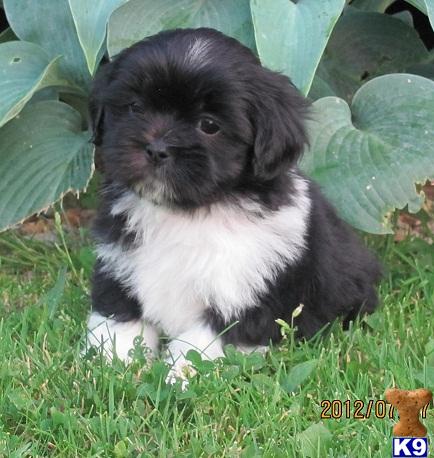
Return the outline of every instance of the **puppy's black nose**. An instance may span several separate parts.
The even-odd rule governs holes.
[[[145,152],[150,159],[156,162],[164,161],[169,157],[167,144],[163,140],[159,139],[152,142],[146,146]]]

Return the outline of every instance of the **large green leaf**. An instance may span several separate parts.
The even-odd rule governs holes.
[[[351,3],[351,7],[359,9],[363,11],[373,11],[382,13],[396,0],[353,0]]]
[[[427,8],[426,10],[425,0],[406,0],[406,1],[414,6],[424,13],[427,14]]]
[[[430,50],[430,56],[428,60],[423,62],[414,64],[407,67],[405,73],[416,74],[434,80],[434,50]]]
[[[4,5],[9,24],[15,33],[20,39],[38,44],[46,51],[51,58],[61,55],[60,67],[65,77],[79,89],[86,90],[90,82],[90,77],[85,58],[78,39],[68,0],[5,0]]]
[[[403,21],[385,14],[359,11],[350,7],[339,21],[333,32],[321,61],[317,76],[321,81],[320,85],[324,80],[337,96],[350,100],[355,91],[365,82],[373,78],[384,74],[404,72],[407,68],[417,63],[426,63],[432,59],[428,51],[415,30]],[[319,96],[328,95],[327,92],[321,92],[316,80],[313,86],[312,98],[319,98]]]
[[[180,28],[212,27],[228,35],[236,38],[250,48],[254,48],[254,37],[250,11],[249,0],[158,0],[131,0],[113,13],[110,19],[108,29],[108,49],[110,57],[118,54],[121,50],[146,37],[165,29]]]
[[[431,25],[431,26],[434,30],[434,0],[407,0],[407,2],[411,4],[417,8],[424,13],[428,15]]]
[[[106,28],[108,20],[113,11],[128,0],[69,0],[69,3],[77,31],[79,40],[86,58],[88,68],[90,73],[94,74],[97,65],[102,55],[102,50],[106,33]]]
[[[74,109],[67,105],[56,101],[43,101],[26,106],[18,116],[3,127],[0,132],[0,229],[4,229],[20,221],[30,214],[40,211],[54,202],[69,190],[81,190],[86,186],[91,175],[93,164],[93,147],[89,142],[89,133],[81,132],[81,117]]]
[[[321,423],[313,423],[308,428],[301,432],[296,434],[296,439],[299,444],[300,454],[299,456],[306,458],[313,458],[324,457],[328,455],[327,451],[333,439],[333,434]]]
[[[282,378],[281,383],[283,389],[290,393],[295,391],[311,374],[315,369],[319,360],[313,359],[312,360],[308,360],[298,364],[292,367],[288,375]]]
[[[326,194],[335,204],[344,218],[357,228],[374,233],[386,233],[391,231],[385,216],[396,208],[402,208],[408,204],[410,211],[414,212],[419,209],[424,197],[417,193],[415,183],[434,177],[434,82],[423,77],[406,74],[393,74],[379,77],[367,83],[355,94],[351,107],[343,100],[335,97],[320,99],[314,103],[314,120],[310,122],[311,146],[302,163],[303,169],[321,184]]]
[[[17,38],[11,28],[6,28],[5,30],[0,33],[0,43],[4,43],[10,41],[17,40]]]
[[[0,91],[0,127],[19,113],[35,92],[47,86],[54,85],[61,85],[63,81],[58,72],[58,59],[50,60],[48,56],[43,49],[36,45],[31,43],[15,41],[0,44],[0,66],[1,70]]]
[[[410,11],[406,10],[404,10],[393,14],[392,16],[402,21],[409,26],[413,28],[414,28],[414,23],[413,16]]]
[[[251,5],[257,46],[260,58],[264,65],[274,70],[284,72],[304,94],[308,94],[317,66],[334,26],[342,11],[345,0],[299,0],[296,4],[288,0],[251,0]]]

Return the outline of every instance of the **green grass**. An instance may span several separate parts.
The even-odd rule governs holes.
[[[98,353],[81,358],[79,354],[89,305],[88,293],[92,254],[89,240],[83,234],[53,247],[23,239],[11,234],[0,236],[0,456],[11,457],[39,456],[66,457],[206,456],[251,457],[387,457],[391,455],[392,420],[372,417],[364,420],[351,418],[321,419],[321,400],[383,400],[385,388],[395,385],[402,388],[434,387],[434,248],[421,241],[406,241],[396,245],[388,237],[371,241],[388,269],[381,287],[382,305],[378,312],[344,332],[335,324],[327,337],[302,343],[294,342],[291,330],[286,329],[284,342],[264,357],[257,354],[244,356],[228,347],[226,359],[215,362],[201,362],[197,354],[190,354],[198,367],[198,375],[191,380],[188,389],[183,392],[179,385],[167,386],[164,381],[168,368],[158,359],[149,370],[138,348],[134,363],[127,367],[117,360],[110,366]],[[431,408],[424,423],[434,434],[434,414]]]

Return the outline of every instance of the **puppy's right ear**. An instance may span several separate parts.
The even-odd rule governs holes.
[[[90,128],[92,131],[92,136],[91,141],[96,146],[101,146],[104,132],[104,94],[109,82],[110,68],[110,64],[105,64],[98,72],[94,80],[90,94],[89,107],[89,112]]]

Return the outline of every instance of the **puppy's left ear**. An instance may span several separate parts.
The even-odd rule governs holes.
[[[289,167],[299,159],[308,140],[305,125],[305,121],[310,103],[298,91],[287,77],[264,68],[260,67],[254,76],[250,97],[253,102],[253,115],[252,119],[255,138],[254,142],[253,169],[254,176],[266,181],[272,179],[281,173],[287,171]]]

